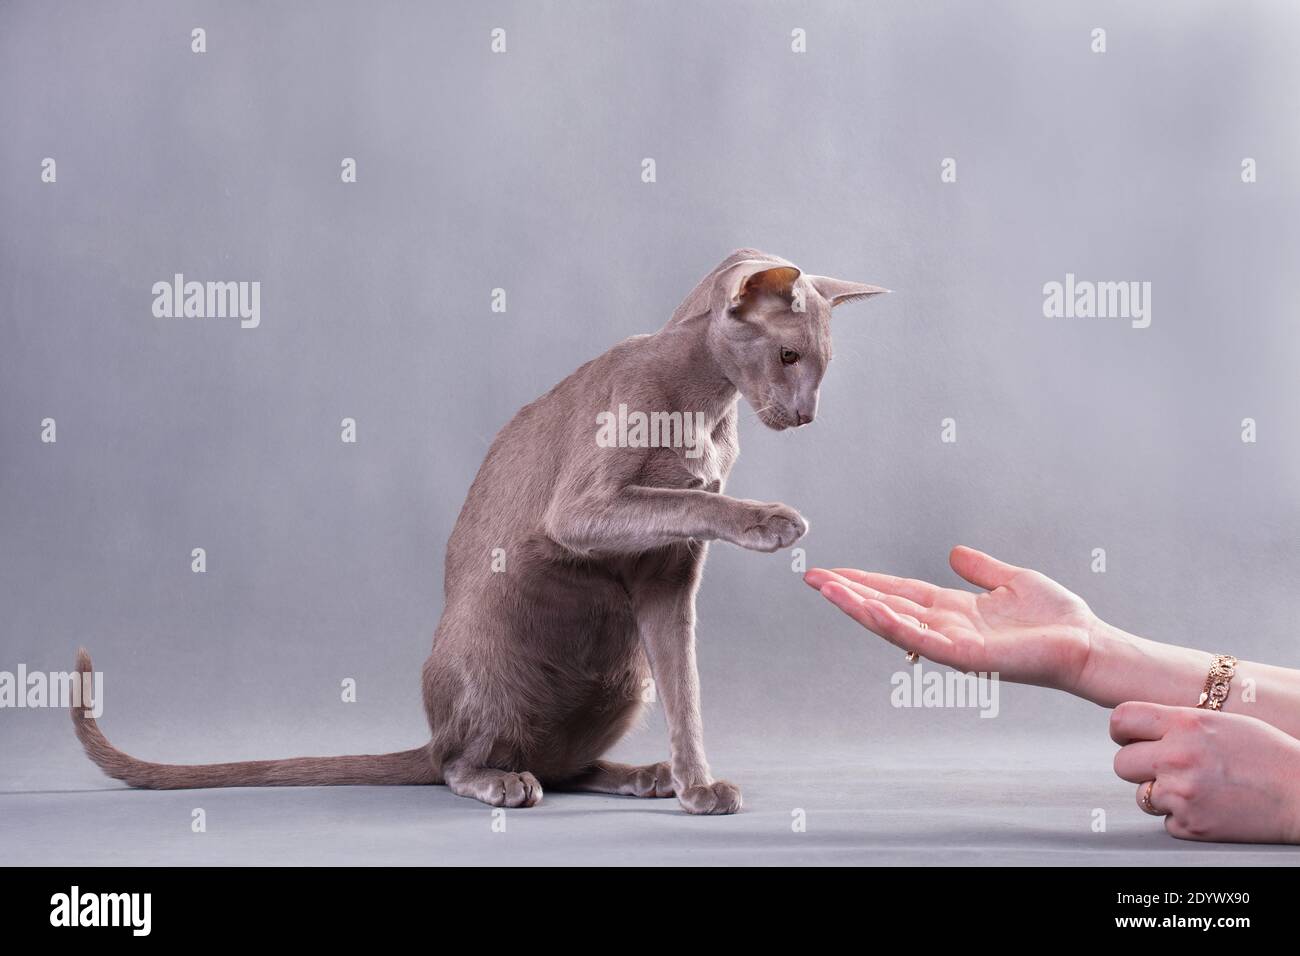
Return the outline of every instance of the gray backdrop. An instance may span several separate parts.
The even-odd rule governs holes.
[[[1296,8],[1291,3],[1170,3],[939,3],[4,3],[0,16],[0,669],[66,669],[83,643],[106,675],[105,732],[124,749],[155,760],[213,760],[396,749],[425,740],[417,677],[440,611],[444,544],[489,440],[518,407],[624,336],[657,329],[696,281],[735,246],[759,246],[816,272],[887,285],[895,295],[841,309],[818,423],[797,433],[768,433],[746,410],[734,494],[791,503],[810,519],[809,562],[881,568],[953,584],[946,550],[963,541],[1059,578],[1113,623],[1149,636],[1294,665],[1300,605],[1300,453],[1294,272],[1298,252]],[[835,755],[807,778],[870,805],[868,774],[895,761],[961,755],[973,770],[1074,763],[1130,813],[1131,788],[1110,776],[1105,711],[1048,691],[1003,686],[1000,716],[891,708],[889,679],[902,658],[802,586],[787,554],[763,555],[715,547],[701,595],[699,637],[707,741],[716,771],[736,778]],[[0,789],[25,790],[104,786],[57,711],[0,710]],[[261,281],[261,323],[153,318],[151,285],[179,271],[191,279]],[[1152,322],[1044,318],[1042,285],[1070,272],[1084,279],[1152,282]],[[668,753],[658,712],[621,752],[655,760]],[[359,443],[340,442],[342,417],[358,420]],[[342,158],[357,159],[358,183],[340,182]],[[507,30],[507,53],[490,52],[491,28]],[[207,573],[190,572],[192,548],[207,549]],[[1241,182],[1242,158],[1257,159],[1258,183]],[[207,53],[190,52],[193,27],[207,29]],[[1258,421],[1258,443],[1241,442],[1242,418]],[[944,157],[957,159],[958,182],[939,181]],[[1107,53],[1090,51],[1092,28],[1107,29]],[[345,677],[358,681],[358,703],[339,701]],[[791,53],[791,29],[807,30],[807,53]],[[39,440],[43,418],[57,419],[57,443]],[[642,158],[657,160],[657,183],[641,182]],[[940,442],[940,421],[956,419],[957,442]],[[57,183],[41,182],[43,158],[57,160]],[[1089,570],[1095,547],[1107,550],[1107,573]],[[508,292],[506,314],[489,309],[496,287]],[[599,307],[574,311],[578,287]]]

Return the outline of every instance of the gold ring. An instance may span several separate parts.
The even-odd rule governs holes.
[[[908,663],[915,663],[919,658],[919,652],[915,651],[908,651],[906,655],[906,659]],[[928,629],[928,625],[926,623],[918,621],[919,628],[924,629]]]
[[[1155,808],[1152,802],[1152,796],[1155,780],[1151,780],[1146,783],[1139,801],[1141,809],[1148,814],[1156,816],[1164,816],[1165,814]]]

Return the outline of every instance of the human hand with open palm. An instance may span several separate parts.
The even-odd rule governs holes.
[[[1235,679],[1218,713],[1195,706],[1216,657],[1206,651],[1148,640],[1101,621],[1082,599],[1038,571],[1015,567],[971,548],[957,547],[949,554],[952,569],[982,591],[953,590],[918,580],[845,568],[807,571],[805,581],[861,625],[906,651],[966,672],[997,672],[1001,679],[1064,690],[1114,710],[1111,735],[1122,747],[1114,762],[1117,775],[1138,785],[1138,803],[1146,812],[1165,817],[1169,833],[1185,839],[1300,843],[1300,670],[1233,659]]]
[[[985,590],[979,593],[940,587],[924,581],[846,568],[808,570],[804,580],[853,619],[906,651],[914,651],[929,660],[967,672],[999,672],[1001,679],[1040,685],[1075,692],[1089,659],[1098,619],[1081,598],[1039,572],[1006,564],[982,552],[959,546],[950,553],[950,565],[961,577]]]

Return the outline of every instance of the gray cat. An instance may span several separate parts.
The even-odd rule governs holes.
[[[530,807],[541,801],[543,787],[677,799],[690,814],[735,813],[742,805],[738,787],[712,777],[703,748],[694,634],[694,604],[709,541],[718,539],[764,553],[790,546],[808,530],[804,519],[787,505],[731,498],[721,493],[738,453],[737,402],[742,394],[764,424],[777,430],[808,424],[816,415],[819,386],[831,356],[831,306],[888,290],[806,274],[785,260],[749,248],[734,252],[701,281],[658,333],[631,337],[582,367],[521,411],[500,431],[476,477],[449,540],[445,566],[445,606],[423,674],[423,699],[433,739],[422,747],[398,753],[195,765],[167,765],[141,761],[113,747],[83,708],[72,710],[76,731],[91,759],[109,775],[142,788],[363,784],[439,784],[493,806]],[[601,759],[637,719],[651,674],[666,714],[672,760],[640,768]],[[84,649],[76,657],[79,672],[93,669]]]

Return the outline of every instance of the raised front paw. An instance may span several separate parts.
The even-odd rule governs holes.
[[[797,511],[781,503],[766,503],[744,500],[738,522],[739,526],[735,543],[748,549],[764,552],[771,552],[790,546],[807,532],[808,524]]]
[[[710,784],[689,787],[679,794],[679,802],[685,811],[692,814],[734,814],[742,808],[742,797],[740,789],[730,782],[719,780]]]

